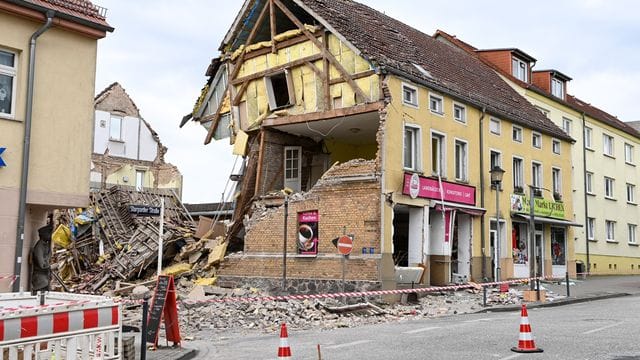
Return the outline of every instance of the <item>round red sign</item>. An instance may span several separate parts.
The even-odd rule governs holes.
[[[353,246],[353,241],[351,237],[344,235],[346,236],[342,236],[338,239],[337,246],[339,253],[343,255],[348,255],[351,253]]]

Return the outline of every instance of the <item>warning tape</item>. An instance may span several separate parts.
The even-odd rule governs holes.
[[[5,276],[0,276],[0,280],[4,280],[11,279],[10,285],[13,285],[17,279],[19,277],[15,275],[3,275]]]

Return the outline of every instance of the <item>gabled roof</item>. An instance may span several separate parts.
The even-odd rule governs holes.
[[[112,32],[114,29],[106,21],[106,8],[101,7],[94,4],[88,0],[7,0],[9,3],[41,11],[44,10],[55,10],[56,16],[104,31]]]
[[[455,48],[369,7],[349,0],[292,0],[299,6],[317,18],[319,22],[330,25],[330,30],[335,31],[350,44],[359,50],[364,57],[381,68],[416,81],[481,108],[486,108],[487,112],[525,126],[568,141],[574,141],[568,135],[512,88],[493,71],[475,56],[455,49]],[[426,72],[421,71],[416,65],[422,67]]]

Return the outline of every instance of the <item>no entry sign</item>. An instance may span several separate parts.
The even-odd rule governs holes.
[[[353,241],[351,237],[349,236],[344,235],[339,238],[337,243],[337,247],[340,254],[344,255],[348,255],[351,253],[353,246]]]

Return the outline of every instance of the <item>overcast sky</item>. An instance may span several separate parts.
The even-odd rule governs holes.
[[[116,80],[123,86],[139,108],[142,115],[158,133],[164,145],[168,147],[167,160],[180,168],[184,178],[183,201],[188,203],[219,202],[235,161],[227,139],[204,145],[205,130],[192,121],[179,130],[178,125],[183,116],[189,113],[206,80],[204,73],[211,59],[218,55],[218,47],[242,5],[242,0],[94,0],[95,4],[108,8],[107,21],[116,29],[99,42],[96,87],[96,94]],[[568,92],[626,121],[640,120],[640,111],[636,104],[640,101],[640,2],[633,0],[542,0],[525,2],[491,1],[363,0],[362,2],[428,34],[441,29],[479,48],[517,47],[538,60],[534,69],[556,69],[573,78],[568,87]]]

